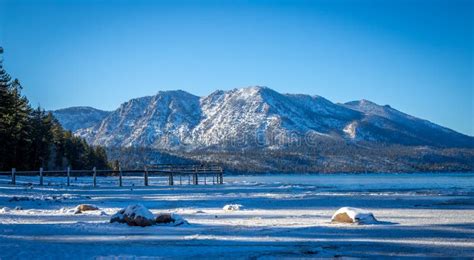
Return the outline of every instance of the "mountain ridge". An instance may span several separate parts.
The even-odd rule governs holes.
[[[342,104],[334,103],[320,96],[299,94],[282,94],[267,87],[254,86],[225,91],[217,90],[206,96],[200,97],[182,90],[168,91],[160,91],[155,95],[132,99],[121,104],[119,108],[106,114],[101,120],[90,120],[91,124],[82,128],[76,128],[75,134],[85,138],[90,144],[111,147],[144,147],[176,154],[185,154],[184,157],[200,160],[216,160],[216,154],[228,152],[245,151],[255,151],[257,156],[269,151],[301,154],[293,160],[297,161],[312,153],[317,157],[333,148],[337,150],[325,160],[335,160],[338,151],[341,155],[353,148],[355,154],[344,159],[344,165],[354,163],[361,164],[360,159],[356,159],[358,153],[377,157],[363,147],[387,152],[386,156],[390,157],[388,164],[395,162],[399,157],[388,154],[388,149],[401,146],[411,156],[416,157],[420,147],[429,147],[433,153],[445,152],[450,149],[468,149],[468,157],[474,147],[474,138],[399,111],[389,106],[382,106],[367,100],[352,101]],[[463,155],[453,158],[467,169],[474,167]],[[308,163],[323,163],[323,159],[310,157]],[[268,162],[267,169],[272,169],[272,162]],[[449,167],[450,159],[443,159]],[[255,160],[256,166],[264,160]],[[61,115],[60,122],[68,117]],[[234,160],[242,161],[243,155]],[[201,156],[194,155],[198,150]]]
[[[98,123],[110,113],[113,111],[107,111],[98,109],[88,106],[75,106],[73,107],[64,108],[52,111],[51,111],[59,121],[64,128],[72,131],[76,131],[81,128],[85,128],[90,127]]]

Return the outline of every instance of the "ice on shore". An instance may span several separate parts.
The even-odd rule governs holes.
[[[332,222],[339,223],[346,223],[367,224],[374,224],[378,222],[372,213],[362,209],[349,207],[343,207],[336,211],[332,217]]]

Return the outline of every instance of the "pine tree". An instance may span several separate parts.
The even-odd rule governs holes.
[[[33,110],[29,104],[28,99],[21,94],[22,87],[18,79],[12,80],[10,76],[3,68],[3,59],[0,59],[0,170],[7,170],[14,167],[20,170],[28,170],[37,169],[41,167],[48,169],[63,169],[67,166],[71,166],[76,169],[90,169],[95,166],[99,168],[109,168],[106,154],[103,148],[89,146],[84,139],[75,136],[69,131],[65,131],[51,113],[47,113],[40,108]],[[0,46],[0,55],[4,52]]]
[[[32,111],[31,126],[30,136],[31,142],[31,148],[30,153],[31,163],[30,167],[33,169],[38,169],[39,167],[48,168],[48,164],[51,152],[51,148],[53,144],[52,140],[53,136],[52,127],[53,122],[51,117],[45,113],[46,112],[39,107],[36,110]]]
[[[0,155],[2,159],[0,165],[0,167],[5,168],[16,167],[21,168],[25,166],[23,162],[27,158],[29,141],[28,136],[30,109],[27,99],[21,95],[21,85],[18,79],[11,81],[11,78],[7,72],[3,69],[3,59],[0,59],[0,143]],[[3,54],[3,49],[0,49],[0,54]]]
[[[52,148],[51,161],[50,159],[49,168],[54,168],[61,169],[67,167],[67,161],[65,157],[65,150],[66,134],[70,134],[65,131],[57,120],[53,116],[51,112],[47,114],[52,123],[51,129],[53,150]]]
[[[28,158],[29,150],[31,143],[29,132],[31,128],[30,123],[31,108],[27,99],[21,95],[21,85],[16,78],[11,85],[11,93],[13,100],[12,105],[10,108],[9,116],[6,121],[6,128],[9,139],[7,141],[7,146],[10,150],[7,154],[7,165],[21,169],[28,168],[28,162],[30,158]]]
[[[7,142],[10,137],[8,134],[8,127],[7,122],[10,117],[12,112],[11,108],[13,101],[12,97],[10,93],[11,79],[10,75],[4,70],[3,65],[3,59],[0,57],[0,169],[4,169],[7,168],[6,161],[6,157],[8,153],[8,149]],[[3,53],[3,48],[0,47],[0,55]]]

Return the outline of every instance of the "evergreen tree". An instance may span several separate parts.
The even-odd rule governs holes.
[[[3,65],[3,60],[0,56],[0,158],[0,169],[3,169],[7,167],[6,163],[6,157],[8,153],[8,146],[7,142],[10,136],[9,137],[7,129],[8,127],[7,122],[11,115],[12,111],[11,109],[13,101],[10,93],[11,79],[10,75],[4,70]],[[3,53],[3,48],[0,47],[0,55]]]
[[[22,87],[18,79],[12,80],[10,76],[3,68],[3,60],[0,58],[0,170],[8,170],[12,168],[16,168],[20,170],[30,170],[42,167],[46,169],[64,169],[67,165],[77,169],[90,169],[95,166],[99,168],[109,168],[106,154],[104,148],[89,146],[83,138],[76,137],[69,131],[65,131],[51,113],[47,113],[39,107],[33,111],[26,97],[21,94]],[[0,55],[4,52],[0,46]]]
[[[6,155],[6,164],[12,167],[16,167],[20,169],[27,168],[28,164],[27,163],[30,158],[28,158],[29,150],[31,143],[29,132],[31,130],[30,123],[30,116],[32,111],[26,98],[26,97],[21,96],[21,91],[22,87],[16,78],[11,84],[10,94],[12,99],[12,103],[4,122],[6,126],[7,141],[7,146],[9,150]]]
[[[53,136],[52,129],[52,117],[46,114],[45,111],[39,107],[32,112],[30,137],[31,141],[30,160],[30,168],[35,169],[40,168],[38,167],[48,168],[48,164],[51,152],[52,140]]]
[[[51,132],[52,136],[52,140],[53,146],[50,164],[50,168],[65,168],[67,165],[67,161],[65,157],[65,146],[66,134],[70,134],[65,131],[57,120],[53,117],[52,113],[48,113],[48,118],[50,118],[52,123]]]

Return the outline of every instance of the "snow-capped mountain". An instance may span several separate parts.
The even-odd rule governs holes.
[[[209,96],[201,99],[202,115],[202,120],[192,132],[193,140],[202,145],[212,145],[221,144],[225,140],[234,140],[245,139],[246,143],[251,144],[256,142],[260,145],[269,146],[274,146],[283,142],[285,138],[290,141],[292,137],[301,136],[310,131],[326,136],[332,135],[335,130],[339,129],[353,118],[358,118],[360,113],[332,103],[324,98],[299,95],[283,95],[265,87],[249,87],[251,88],[235,89],[227,92],[219,91],[215,92]]]
[[[156,94],[158,95],[133,99],[123,104],[116,110],[103,119],[100,123],[92,127],[78,130],[76,133],[86,138],[89,143],[106,146],[135,146],[161,148],[178,146],[181,142],[189,137],[191,132],[199,122],[201,117],[201,110],[198,97],[183,91],[167,91]]]
[[[111,112],[100,110],[90,107],[71,107],[52,111],[54,115],[59,121],[63,127],[74,132],[75,131],[82,128],[86,128],[94,126],[101,122]]]
[[[278,148],[284,147],[288,144],[304,140],[310,137],[321,141],[336,140],[347,142],[365,142],[408,145],[423,145],[439,147],[474,147],[474,138],[456,132],[424,120],[407,115],[388,106],[381,106],[366,100],[349,102],[345,104],[336,104],[322,97],[305,95],[281,94],[269,88],[257,86],[226,91],[216,91],[208,96],[198,97],[183,91],[162,91],[153,96],[138,98],[125,103],[113,112],[89,113],[91,120],[76,120],[88,114],[82,113],[68,117],[64,110],[54,111],[62,124],[95,145],[134,147],[146,147],[177,150],[184,149],[189,150],[211,148],[229,149],[235,146]],[[80,122],[84,122],[83,127],[79,126]]]

